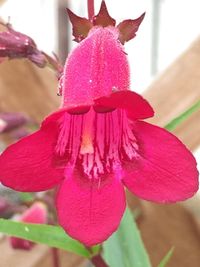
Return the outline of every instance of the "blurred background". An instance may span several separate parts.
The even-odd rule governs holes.
[[[200,0],[194,0],[106,0],[110,15],[116,19],[118,23],[125,19],[133,19],[138,17],[145,11],[146,15],[135,39],[124,45],[129,59],[131,70],[131,89],[144,95],[151,103],[157,114],[150,122],[163,126],[189,108],[200,99],[200,35],[199,31],[200,19]],[[0,64],[0,112],[19,112],[25,115],[25,118],[17,118],[29,126],[9,136],[5,134],[0,134],[0,149],[4,148],[7,144],[31,131],[35,130],[44,117],[59,106],[60,99],[57,95],[57,79],[55,73],[46,68],[42,70],[27,60],[11,60]],[[163,255],[173,246],[179,247],[169,267],[200,267],[200,234],[195,221],[200,221],[200,211],[199,198],[195,199],[191,202],[186,202],[185,207],[177,206],[160,206],[143,202],[137,203],[143,212],[142,219],[138,222],[146,245],[153,263],[156,264]],[[55,52],[63,63],[69,51],[78,44],[72,41],[71,28],[65,9],[67,6],[78,15],[87,17],[87,0],[0,0],[0,18],[11,23],[15,29],[33,38],[40,49],[49,54]],[[200,167],[200,111],[199,110],[177,128],[174,132],[194,153]],[[47,262],[41,264],[39,257],[44,259],[47,251],[44,247],[34,248],[35,263],[29,266],[29,258],[23,253],[23,260],[16,266],[13,252],[8,252],[8,247],[4,248],[0,241],[0,251],[5,251],[5,263],[8,256],[14,259],[9,267],[50,266]],[[69,262],[76,262],[65,266],[87,266],[79,264],[80,259],[68,259]],[[101,0],[95,0],[96,14],[99,10]],[[0,131],[1,127],[2,116],[0,117]],[[192,215],[186,210],[187,205]],[[189,256],[183,259],[182,255]],[[0,267],[5,267],[0,263]]]

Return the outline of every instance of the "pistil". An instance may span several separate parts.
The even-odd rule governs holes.
[[[85,114],[83,123],[82,140],[81,145],[80,154],[93,154],[94,152],[94,147],[93,143],[94,135],[94,130],[95,114],[93,110],[91,110],[86,114]]]

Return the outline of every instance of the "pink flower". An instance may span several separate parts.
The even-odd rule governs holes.
[[[48,216],[46,207],[43,203],[37,202],[25,211],[19,219],[19,221],[27,223],[43,224],[47,223],[47,216]],[[16,249],[22,249],[29,250],[33,247],[34,243],[30,241],[15,237],[10,237],[10,242],[12,247]]]
[[[61,84],[63,99],[61,109],[49,116],[43,121],[40,130],[12,145],[4,151],[0,158],[0,179],[3,184],[16,190],[23,191],[40,191],[59,186],[56,201],[59,222],[68,234],[89,246],[102,242],[110,236],[117,228],[123,215],[126,204],[125,193],[125,186],[138,197],[159,203],[170,203],[186,199],[194,195],[198,188],[198,173],[195,159],[183,144],[173,135],[165,130],[141,120],[153,116],[153,110],[147,101],[137,94],[130,91],[129,68],[126,54],[122,45],[119,41],[120,31],[112,25],[97,25],[90,29],[83,39],[71,53],[66,62]]]

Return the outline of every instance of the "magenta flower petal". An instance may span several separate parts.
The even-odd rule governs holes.
[[[133,132],[138,142],[139,147],[138,156],[131,164],[127,163],[125,167],[126,171],[124,174],[123,182],[128,188],[131,191],[136,195],[144,199],[160,203],[167,203],[174,202],[186,199],[194,195],[194,194],[198,189],[198,172],[196,168],[196,162],[194,158],[187,148],[173,135],[167,131],[158,127],[145,122],[138,121],[134,123]]]
[[[32,191],[41,191],[46,190],[51,188],[61,181],[63,177],[61,169],[55,168],[52,163],[52,156],[54,152],[53,147],[55,140],[55,129],[52,129],[48,131],[42,129],[10,146],[3,152],[0,158],[0,163],[1,169],[0,176],[0,180],[4,185],[12,188],[19,191]]]
[[[66,232],[74,238],[77,239],[86,245],[91,246],[100,243],[106,239],[117,229],[123,214],[125,207],[125,195],[123,185],[117,176],[104,177],[102,182],[98,179],[89,179],[76,174],[67,176],[60,188],[57,197],[57,206],[59,222]]]
[[[95,104],[94,108],[96,112],[105,112],[103,111],[107,109],[105,108],[117,108],[126,110],[127,112],[128,117],[132,119],[142,119],[151,117],[154,115],[154,111],[150,105],[143,97],[136,93],[131,91],[117,91],[119,92],[115,92],[108,96],[105,96],[95,100]]]
[[[20,221],[30,223],[39,224],[43,224],[47,223],[48,219],[48,213],[46,205],[43,203],[38,201],[36,202],[24,212],[20,218]]]

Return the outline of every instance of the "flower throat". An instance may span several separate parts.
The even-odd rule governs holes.
[[[60,120],[60,129],[55,152],[59,159],[57,164],[67,169],[70,168],[74,168],[75,164],[81,167],[82,171],[89,179],[96,178],[104,174],[114,172],[118,169],[121,169],[122,160],[133,160],[137,155],[137,151],[138,147],[134,136],[129,125],[125,112],[120,110],[116,110],[112,112],[102,113],[97,113],[91,109],[87,114],[81,115],[71,115],[66,112]]]

